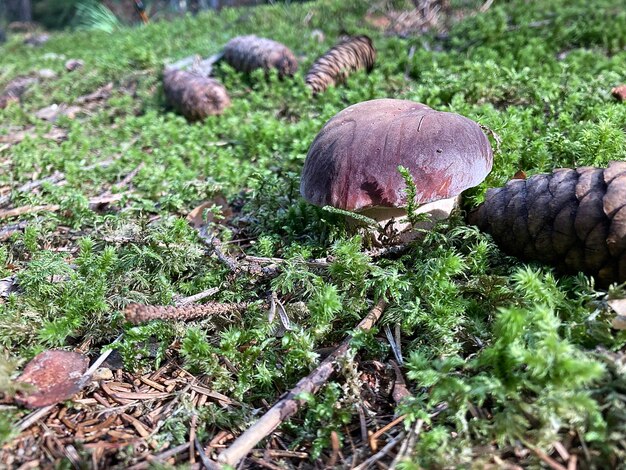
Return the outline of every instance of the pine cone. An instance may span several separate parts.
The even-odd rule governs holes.
[[[587,167],[572,169],[558,169],[549,174],[535,175],[526,180],[511,180],[504,187],[487,190],[485,201],[468,216],[468,222],[491,234],[496,242],[506,253],[528,260],[535,260],[551,264],[564,272],[584,272],[595,277],[599,285],[605,287],[612,283],[626,281],[626,162],[612,162],[606,169]]]
[[[371,40],[368,36],[362,36],[350,37],[342,41],[329,50],[324,55],[317,59],[308,72],[305,79],[308,86],[312,89],[314,93],[319,93],[325,90],[331,85],[336,85],[345,82],[351,72],[364,68],[369,72],[373,67],[376,57],[376,53]]]
[[[11,102],[20,100],[22,96],[28,89],[32,85],[37,82],[36,78],[25,76],[19,76],[8,83],[0,95],[0,109],[3,109]]]
[[[247,73],[259,68],[266,70],[273,68],[277,69],[281,77],[294,75],[298,68],[298,63],[292,51],[286,46],[278,42],[268,39],[259,37],[252,35],[235,37],[225,45],[223,59],[237,70],[242,72]]]
[[[208,116],[221,114],[231,103],[227,92],[224,86],[216,80],[180,70],[165,70],[163,80],[164,92],[168,103],[178,112],[185,116],[190,121],[202,120]]]

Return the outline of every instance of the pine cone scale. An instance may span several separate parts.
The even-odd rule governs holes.
[[[609,251],[612,256],[621,256],[626,250],[626,207],[622,207],[613,217],[610,226],[609,233],[607,239],[607,243]]]
[[[613,217],[626,203],[626,175],[619,175],[614,178],[608,184],[607,190],[603,200],[604,211],[608,217]]]

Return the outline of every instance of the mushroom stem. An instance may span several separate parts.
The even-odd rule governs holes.
[[[460,200],[460,196],[456,196],[449,198],[435,201],[421,205],[415,212],[417,214],[428,214],[431,216],[426,220],[418,223],[413,227],[407,218],[407,211],[403,208],[381,207],[374,207],[358,212],[361,214],[378,222],[385,235],[383,237],[388,234],[393,243],[406,243],[424,237],[424,232],[432,229],[438,221],[443,220],[448,218],[452,212],[458,205]],[[378,236],[377,241],[382,243],[381,236]]]

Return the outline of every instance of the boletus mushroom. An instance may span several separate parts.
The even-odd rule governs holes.
[[[328,121],[312,143],[305,161],[300,184],[301,195],[309,202],[321,206],[330,206],[347,211],[358,213],[378,221],[387,236],[376,240],[381,243],[388,238],[400,243],[416,238],[417,234],[405,220],[407,203],[406,182],[397,167],[402,166],[408,169],[416,186],[416,203],[420,205],[417,212],[430,214],[430,220],[415,229],[426,229],[434,226],[434,221],[447,218],[457,203],[462,191],[480,184],[491,171],[493,160],[493,153],[487,137],[477,123],[458,114],[436,111],[423,104],[405,100],[389,99],[377,99],[356,104],[344,109]]]

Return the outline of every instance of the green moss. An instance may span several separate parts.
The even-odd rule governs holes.
[[[610,98],[610,89],[623,81],[626,68],[626,13],[609,1],[496,2],[486,13],[464,16],[445,37],[431,33],[403,38],[385,35],[363,20],[368,3],[325,0],[294,5],[275,5],[246,10],[229,9],[114,32],[61,32],[40,48],[26,47],[16,36],[0,48],[0,87],[15,77],[51,67],[59,78],[38,81],[24,96],[22,104],[0,110],[1,136],[32,125],[24,141],[0,152],[0,187],[13,187],[60,171],[66,175],[64,185],[45,184],[35,193],[13,193],[13,206],[59,204],[62,210],[21,216],[30,226],[0,247],[0,277],[15,275],[21,288],[0,304],[0,348],[10,362],[24,361],[48,346],[69,348],[88,336],[97,344],[107,344],[124,331],[119,347],[128,369],[155,368],[175,340],[186,368],[207,377],[216,389],[242,403],[231,415],[212,405],[200,411],[200,422],[226,428],[245,428],[265,401],[271,404],[316,364],[316,349],[333,345],[350,332],[376,299],[386,297],[391,304],[380,323],[400,326],[414,400],[407,408],[409,419],[428,418],[412,460],[421,466],[465,465],[484,444],[521,442],[547,449],[552,441],[570,430],[585,439],[598,469],[624,457],[624,409],[623,377],[600,349],[617,351],[626,344],[626,335],[612,331],[603,296],[586,276],[557,276],[547,267],[523,264],[502,254],[488,237],[453,218],[397,259],[373,261],[363,250],[363,239],[347,235],[341,215],[305,203],[299,195],[299,175],[308,147],[325,121],[350,104],[381,97],[405,98],[467,116],[494,130],[501,138],[490,177],[465,195],[466,207],[481,201],[486,188],[503,184],[521,168],[529,175],[562,166],[600,165],[626,158],[626,106]],[[224,114],[192,125],[166,108],[160,85],[162,65],[190,54],[213,55],[232,36],[250,33],[269,36],[288,44],[300,58],[301,70],[292,80],[258,72],[245,77],[222,63],[215,72],[230,92],[233,104]],[[244,273],[233,277],[206,249],[184,218],[196,206],[221,194],[237,209],[230,227],[214,222],[211,228],[224,240],[241,240],[245,254],[286,258],[277,278],[260,281]],[[314,98],[303,83],[305,69],[344,32],[371,34],[379,54],[372,74],[356,73],[343,85]],[[184,324],[158,322],[133,328],[125,324],[120,311],[130,302],[163,304],[217,286],[216,300],[255,302],[243,315]],[[349,397],[343,376],[333,380],[299,417],[308,426],[285,426],[295,442],[307,442],[315,455],[328,448],[331,430],[342,436],[344,422],[359,422],[354,407],[333,405]],[[59,144],[45,138],[52,125],[34,117],[36,110],[54,103],[69,103],[112,81],[115,89],[108,103],[72,120],[63,117],[55,124],[67,132],[67,139]],[[124,193],[118,209],[95,213],[87,203],[143,164]],[[280,336],[261,306],[270,289],[285,301],[293,329]],[[354,338],[364,357],[386,361],[391,351],[372,332]],[[190,413],[188,403],[159,438],[183,441]],[[0,419],[0,437],[10,436],[10,423],[24,413],[11,411]],[[62,65],[67,57],[85,60],[85,68],[67,74]],[[332,255],[328,270],[308,266],[304,260]],[[317,27],[326,35],[321,43],[308,33]],[[472,417],[472,406],[489,409],[483,417]],[[435,417],[427,418],[442,401],[449,406]]]

